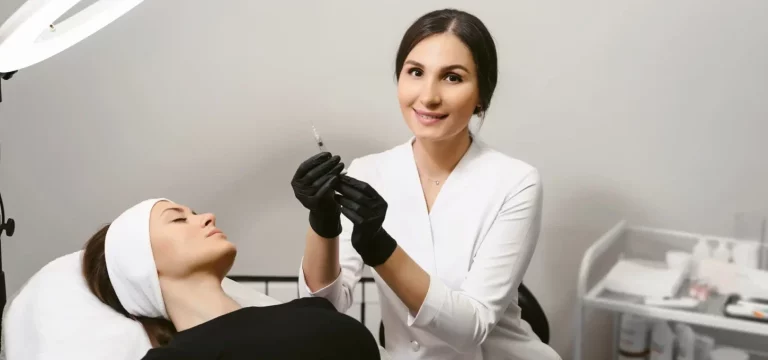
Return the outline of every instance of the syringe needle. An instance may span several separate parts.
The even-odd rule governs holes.
[[[323,152],[327,151],[323,141],[314,125],[314,124],[310,119],[310,123],[316,143],[320,151]]]

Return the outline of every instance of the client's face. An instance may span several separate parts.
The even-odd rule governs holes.
[[[150,218],[150,236],[153,253],[159,275],[174,278],[187,277],[196,273],[214,273],[222,277],[230,270],[236,255],[236,248],[216,226],[215,216],[211,214],[197,214],[184,206],[167,201],[160,201],[153,207]]]

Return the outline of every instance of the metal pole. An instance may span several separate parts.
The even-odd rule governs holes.
[[[8,80],[12,78],[18,71],[19,70],[8,73],[0,73],[0,79],[4,80]],[[2,102],[2,86],[1,88],[2,81],[0,81],[0,102]]]
[[[0,237],[2,236],[3,230],[10,238],[15,233],[15,221],[10,218],[6,219],[6,215],[4,205],[2,200],[2,196],[0,193]],[[3,314],[7,300],[5,276],[2,265],[2,242],[0,238],[0,285],[2,288],[0,290],[0,324],[2,324]],[[0,350],[2,349],[2,345],[0,345]]]

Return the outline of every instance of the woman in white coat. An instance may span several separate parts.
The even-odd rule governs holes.
[[[399,101],[405,122],[415,135],[410,140],[387,151],[352,160],[345,176],[340,174],[344,166],[339,157],[324,152],[301,163],[291,183],[297,198],[309,211],[309,228],[299,276],[301,297],[317,296],[329,299],[340,312],[351,306],[353,290],[361,277],[365,264],[371,267],[379,290],[387,349],[394,359],[559,359],[558,355],[534,335],[521,319],[516,293],[535,249],[540,227],[542,189],[538,172],[534,167],[493,150],[472,137],[468,125],[473,115],[483,116],[488,109],[497,80],[497,61],[494,41],[483,23],[471,14],[451,9],[430,12],[417,20],[404,35],[395,61]]]

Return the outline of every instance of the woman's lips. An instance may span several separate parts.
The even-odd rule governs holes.
[[[417,119],[421,124],[426,125],[433,125],[447,118],[448,114],[426,111],[418,110],[414,108],[414,113]]]

